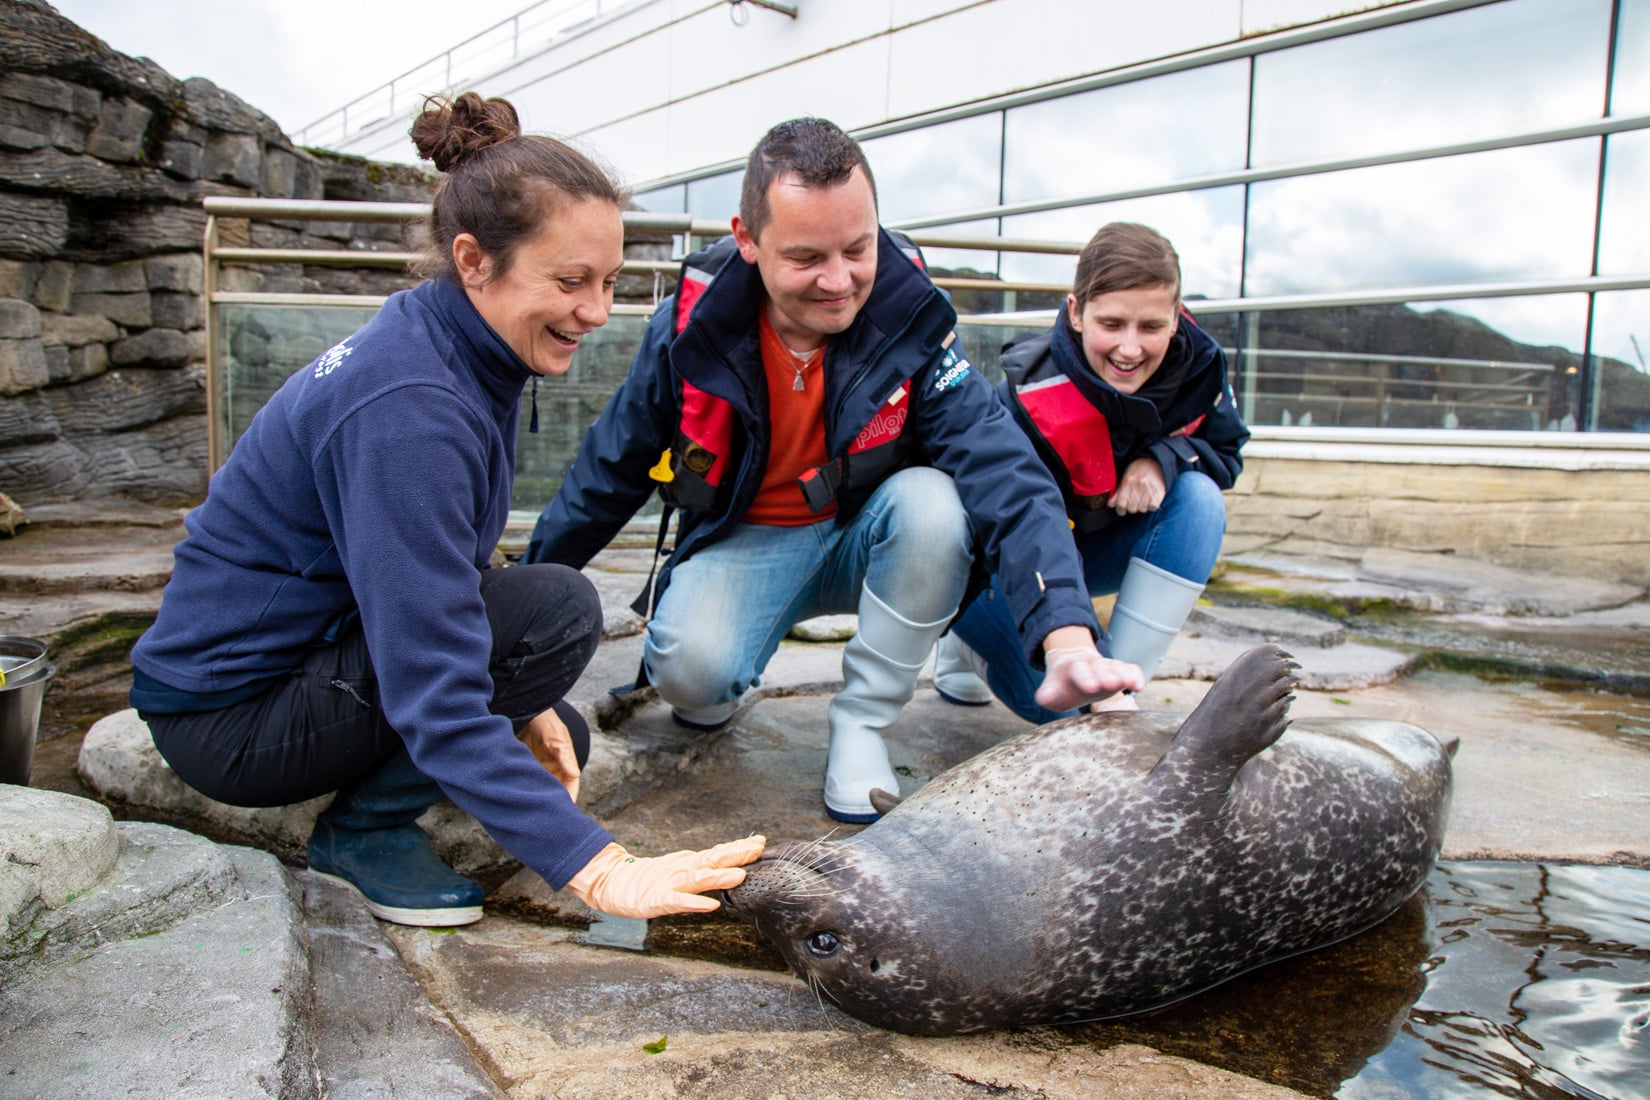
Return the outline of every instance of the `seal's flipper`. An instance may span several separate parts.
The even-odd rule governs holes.
[[[1279,739],[1289,724],[1287,714],[1295,682],[1293,671],[1299,667],[1290,654],[1275,645],[1266,644],[1248,650],[1229,666],[1182,725],[1153,773],[1154,777],[1169,774],[1197,777],[1197,787],[1226,792],[1244,763]]]
[[[890,793],[880,788],[873,788],[869,793],[871,804],[878,814],[886,814],[890,812],[903,801],[902,797]]]

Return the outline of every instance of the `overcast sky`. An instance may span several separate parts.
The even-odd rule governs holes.
[[[530,5],[533,0],[394,0],[214,0],[50,0],[60,13],[124,54],[149,57],[176,78],[204,77],[274,118],[288,134]]]

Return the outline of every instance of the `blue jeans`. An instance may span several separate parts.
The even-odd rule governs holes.
[[[1076,537],[1076,546],[1083,563],[1085,580],[1091,598],[1118,592],[1130,559],[1138,557],[1166,571],[1199,584],[1206,582],[1216,562],[1225,530],[1225,508],[1220,489],[1202,472],[1180,472],[1159,510],[1122,517],[1104,529]],[[1044,674],[1028,662],[1012,617],[993,577],[991,589],[981,594],[952,626],[952,632],[982,658],[988,669],[988,682],[997,698],[1018,715],[1040,725],[1075,712],[1050,712],[1033,700]]]
[[[854,519],[840,526],[834,519],[797,527],[738,524],[730,535],[698,551],[675,568],[648,627],[643,656],[648,675],[662,698],[688,717],[698,710],[734,702],[754,684],[793,623],[822,614],[858,612],[861,588],[867,587],[899,614],[917,623],[943,620],[954,614],[966,587],[972,560],[973,526],[948,475],[925,467],[902,470],[881,483]]]

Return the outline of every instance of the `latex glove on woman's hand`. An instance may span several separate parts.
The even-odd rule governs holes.
[[[708,891],[732,889],[745,881],[744,866],[759,858],[765,846],[765,837],[758,835],[700,851],[682,851],[659,857],[634,857],[617,843],[607,845],[567,883],[567,888],[593,909],[615,916],[646,919],[675,913],[716,911],[720,904],[715,898],[701,896]]]
[[[538,763],[565,786],[571,799],[576,802],[579,796],[581,772],[571,733],[560,715],[552,708],[542,712],[524,726],[515,736],[530,749]]]
[[[1038,704],[1052,711],[1072,710],[1093,701],[1110,697],[1121,691],[1138,691],[1144,687],[1145,681],[1141,669],[1133,664],[1101,656],[1086,630],[1081,631],[1083,643],[1075,645],[1049,645],[1067,627],[1052,633],[1045,642],[1045,676],[1034,697]]]

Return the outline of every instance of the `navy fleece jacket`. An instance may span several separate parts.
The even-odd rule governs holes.
[[[386,718],[406,742],[413,761],[517,859],[559,888],[613,838],[574,806],[564,789],[514,736],[509,720],[489,712],[491,635],[478,583],[507,520],[521,393],[532,372],[476,312],[462,288],[439,279],[393,296],[366,326],[291,377],[257,415],[210,486],[207,501],[190,513],[157,621],[134,647],[134,705],[151,711],[204,709],[255,693],[260,685],[297,667],[351,610],[359,611]]]

